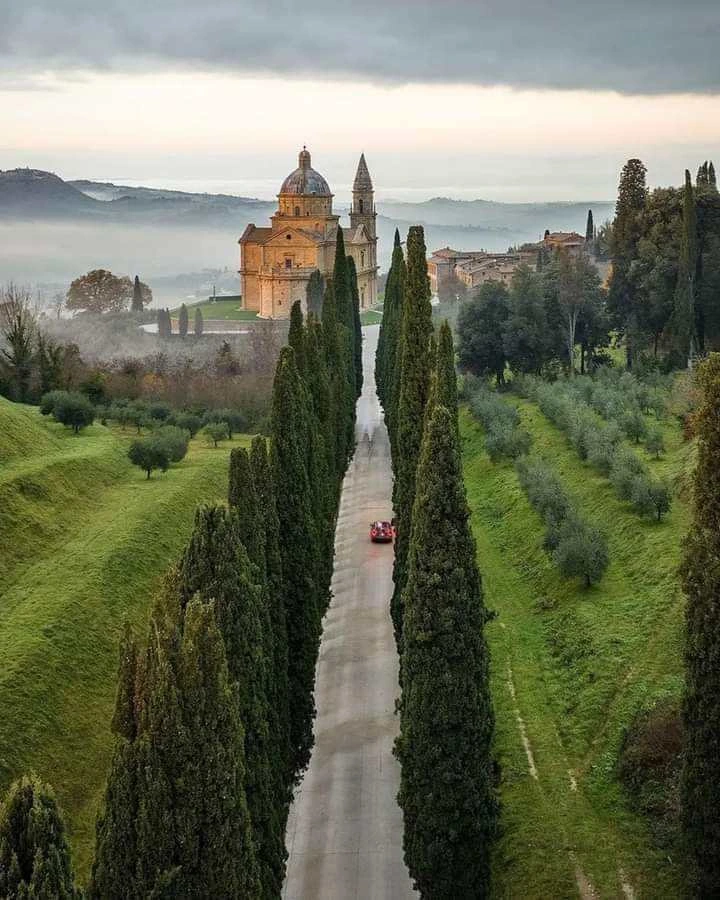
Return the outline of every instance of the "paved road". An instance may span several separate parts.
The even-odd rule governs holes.
[[[378,326],[364,328],[364,389],[357,408],[357,449],[344,482],[335,546],[334,597],[326,616],[317,669],[315,743],[310,766],[296,794],[287,829],[288,867],[283,897],[289,900],[396,900],[415,897],[402,855],[402,818],[396,799],[400,770],[391,752],[399,721],[394,714],[398,668],[389,610],[392,581],[392,546],[370,544],[368,525],[375,518],[391,518],[391,471],[388,440],[376,394],[373,372]]]

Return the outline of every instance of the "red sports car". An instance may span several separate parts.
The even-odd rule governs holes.
[[[374,521],[370,527],[370,538],[372,542],[379,542],[383,543],[392,542],[394,534],[394,530],[391,522],[385,521]]]

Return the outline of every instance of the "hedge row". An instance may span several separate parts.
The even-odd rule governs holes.
[[[569,498],[562,482],[552,467],[538,457],[526,456],[517,460],[515,466],[519,481],[531,504],[544,521],[546,530],[544,546],[562,573],[568,577],[582,577],[586,588],[600,580],[609,562],[607,543],[602,533],[582,517]]]
[[[636,512],[642,516],[652,516],[659,521],[671,507],[671,495],[667,486],[653,477],[641,459],[628,448],[621,446],[625,432],[616,421],[603,422],[589,405],[571,394],[564,383],[551,384],[534,377],[525,377],[514,382],[516,390],[536,403],[544,415],[565,434],[581,460],[586,461],[604,476],[609,478],[618,498],[631,502]]]

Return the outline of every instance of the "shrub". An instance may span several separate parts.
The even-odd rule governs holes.
[[[639,443],[641,439],[645,437],[647,433],[647,425],[644,417],[640,409],[636,407],[624,415],[621,423],[623,428],[629,439]]]
[[[182,412],[171,416],[168,422],[175,425],[179,428],[188,431],[191,437],[195,437],[203,425],[202,419],[198,416],[191,413]]]
[[[653,428],[649,433],[645,442],[645,445],[648,453],[653,454],[658,458],[665,450],[665,446],[662,431],[658,428]]]
[[[582,577],[586,588],[600,580],[609,562],[608,548],[604,537],[598,529],[572,514],[563,523],[559,530],[556,547],[553,554],[553,558],[563,574],[569,577]]]
[[[154,435],[143,439],[133,441],[128,452],[128,457],[133,464],[145,471],[149,481],[152,471],[158,469],[164,472],[169,468],[169,459],[167,447],[157,440]]]
[[[64,425],[71,427],[76,434],[83,428],[92,424],[95,418],[95,409],[92,403],[82,394],[71,392],[64,394],[56,399],[52,412],[53,417]]]
[[[208,440],[208,441],[213,443],[214,447],[217,447],[219,442],[228,438],[228,425],[224,422],[208,423],[203,430],[203,432]]]
[[[180,462],[186,455],[190,438],[190,433],[176,426],[171,426],[165,425],[152,434],[152,439],[167,451],[169,461],[174,462]]]
[[[640,515],[656,517],[657,521],[661,521],[663,515],[669,511],[671,506],[671,495],[667,486],[661,482],[638,476],[633,485],[631,496],[632,503]]]
[[[678,699],[660,699],[652,708],[638,712],[624,735],[618,759],[618,777],[636,807],[650,819],[652,830],[659,843],[664,846],[675,842],[679,835],[680,792],[679,787],[684,740],[682,719]]]
[[[165,421],[171,414],[171,409],[167,404],[159,402],[155,402],[148,405],[146,411],[147,417],[154,420]]]
[[[58,390],[54,390],[44,394],[40,401],[39,407],[42,415],[49,415],[53,413],[56,404],[60,399],[65,397],[67,393],[66,391]]]

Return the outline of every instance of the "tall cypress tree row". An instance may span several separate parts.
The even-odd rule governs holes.
[[[685,548],[682,570],[683,586],[687,596],[685,653],[686,683],[683,711],[685,738],[684,766],[681,783],[682,821],[689,850],[697,869],[698,897],[715,897],[720,883],[720,771],[718,767],[717,741],[720,730],[720,578],[720,470],[717,463],[720,456],[720,354],[712,354],[698,369],[697,378],[703,394],[696,416],[698,439],[698,458],[694,481],[694,518]]]
[[[181,595],[184,602],[197,595],[207,602],[214,601],[218,624],[225,643],[230,674],[237,684],[240,719],[245,728],[246,794],[256,846],[256,852],[264,898],[278,896],[282,885],[286,854],[281,824],[285,802],[284,790],[279,797],[274,767],[282,765],[282,758],[273,745],[272,734],[277,728],[269,697],[273,694],[271,663],[273,656],[270,617],[259,565],[253,565],[240,536],[244,536],[252,543],[251,550],[262,564],[262,545],[252,532],[258,524],[254,515],[257,507],[246,454],[236,454],[234,477],[242,479],[243,484],[238,493],[243,495],[244,523],[236,510],[229,511],[223,507],[202,507],[196,511],[194,531],[179,564]]]
[[[404,326],[407,276],[407,264],[399,242],[393,256],[399,251],[397,275],[394,287],[395,301],[394,299],[395,315],[393,327],[389,335],[394,338],[388,341],[386,353],[386,389],[388,397],[388,404],[385,410],[393,461],[393,468],[396,475],[397,441],[397,428],[400,391],[402,379],[402,360],[403,330]]]
[[[230,681],[223,637],[218,629],[214,605],[194,596],[185,606],[177,577],[171,573],[155,603],[143,651],[124,645],[114,726],[119,735],[106,790],[104,809],[98,821],[96,853],[88,896],[104,900],[130,900],[140,896],[196,896],[261,897],[251,824],[245,797],[244,733],[240,719],[237,691]]]
[[[291,305],[290,324],[288,334],[288,344],[294,351],[296,364],[301,377],[304,378],[306,373],[307,363],[305,342],[304,321],[300,301],[296,301]]]
[[[351,296],[353,320],[352,324],[354,365],[355,371],[355,400],[361,395],[363,379],[362,358],[362,329],[360,313],[360,300],[356,266],[353,257],[348,254],[347,263]]]
[[[429,349],[432,330],[430,295],[423,230],[421,226],[411,226],[408,236],[407,276],[403,312],[401,357],[402,361],[397,423],[394,504],[397,526],[394,567],[394,587],[391,609],[396,638],[400,645],[402,631],[402,595],[405,585],[412,510],[415,497],[416,473],[419,456],[425,410],[430,386],[431,363]]]
[[[306,308],[309,313],[313,313],[316,317],[320,317],[322,313],[323,296],[325,287],[323,276],[319,270],[315,269],[311,274],[306,289]]]
[[[70,851],[66,837],[64,823],[51,789],[33,776],[20,778],[11,785],[0,809],[0,896],[9,900],[21,899],[74,900],[82,895],[74,886]]]
[[[694,192],[689,170],[686,170],[683,198],[683,226],[678,276],[675,296],[672,326],[673,337],[678,364],[684,365],[694,355],[695,345],[695,277],[697,261],[697,230]]]
[[[386,412],[387,420],[388,392],[387,380],[388,376],[388,355],[391,349],[394,351],[394,345],[397,339],[398,305],[396,301],[396,286],[402,252],[399,231],[396,227],[395,233],[393,253],[385,284],[383,311],[383,317],[380,324],[375,362],[375,371],[376,389],[381,405]]]
[[[425,431],[418,470],[404,602],[402,670],[401,726],[395,752],[401,764],[401,784],[398,800],[403,811],[405,861],[422,897],[452,900],[459,897],[486,898],[490,893],[490,852],[498,817],[491,750],[494,721],[489,688],[488,653],[483,633],[486,617],[463,481],[455,417],[442,405],[435,405]]]
[[[288,669],[290,717],[289,730],[294,773],[298,776],[308,764],[313,741],[312,726],[315,710],[313,697],[315,665],[319,643],[320,619],[318,604],[318,586],[316,582],[318,548],[309,536],[314,534],[310,484],[307,467],[308,421],[304,391],[291,348],[286,347],[280,352],[273,389],[271,420],[271,461],[273,484],[282,539],[280,546],[283,578],[283,593],[288,635]]]

